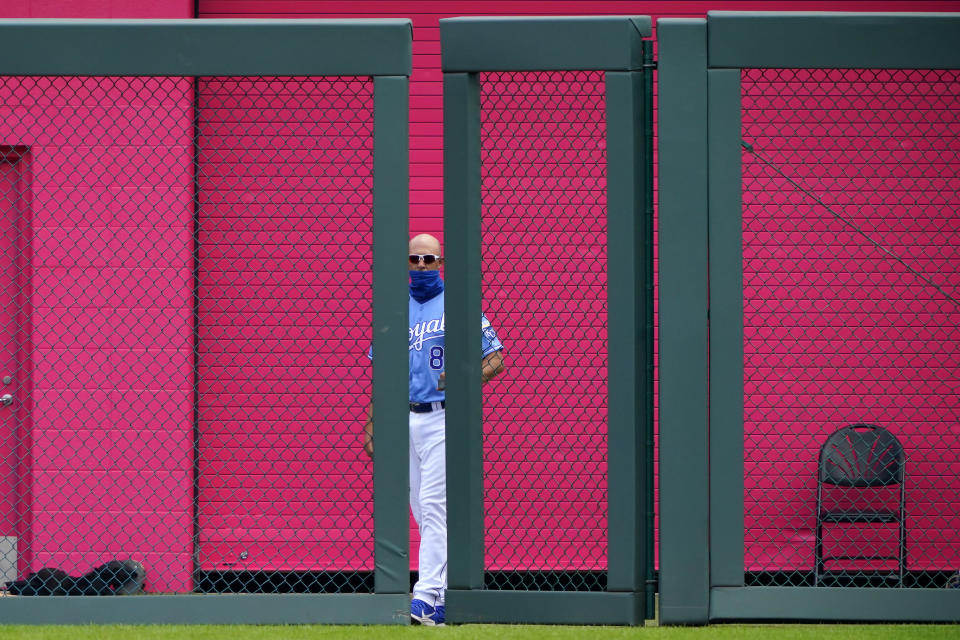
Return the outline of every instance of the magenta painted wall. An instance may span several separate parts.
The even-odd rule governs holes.
[[[32,250],[31,277],[32,460],[30,567],[59,566],[75,573],[112,556],[132,556],[164,571],[152,573],[151,586],[164,590],[183,589],[188,583],[191,548],[192,387],[191,202],[190,82],[172,79],[118,80],[123,89],[91,79],[5,79],[0,84],[0,138],[29,148]],[[168,92],[170,103],[155,97]]]
[[[570,242],[570,231],[588,229],[603,237],[603,220],[585,221],[579,215],[552,223],[536,218],[536,197],[520,203],[508,216],[493,206],[503,197],[495,175],[484,177],[486,245],[484,309],[500,328],[508,347],[508,373],[486,390],[487,564],[489,568],[604,569],[606,564],[605,517],[605,388],[602,375],[586,376],[578,365],[588,360],[591,371],[602,372],[607,363],[603,344],[590,342],[602,334],[605,323],[605,273],[579,280],[584,256],[601,254],[603,243]],[[199,17],[411,17],[415,26],[414,67],[411,85],[411,231],[442,234],[442,114],[438,19],[450,16],[616,14],[699,17],[709,10],[864,11],[957,11],[957,2],[748,2],[629,2],[617,0],[577,4],[549,0],[514,2],[438,1],[400,2],[391,0],[357,3],[321,0],[274,1],[252,0],[200,0]],[[764,506],[771,496],[768,474],[753,466],[754,459],[767,460],[778,450],[757,441],[754,412],[746,416],[748,569],[811,566],[811,451],[825,426],[818,426],[814,436],[794,438],[786,448],[804,460],[802,467],[778,479],[776,509],[792,516],[777,517]],[[575,159],[555,155],[534,169],[536,175],[520,176],[520,183],[548,192],[540,204],[554,207],[572,193],[563,181],[593,181],[602,189],[604,175],[594,175],[583,149]],[[551,136],[576,138],[592,122],[588,110],[559,111],[528,126],[552,126]],[[745,405],[782,402],[791,394],[781,388],[774,397],[748,380]],[[766,539],[755,530],[775,522],[791,540]],[[755,560],[783,543],[794,550],[766,563]],[[931,566],[931,555],[915,547],[910,560],[919,566]],[[548,100],[555,89],[545,82],[532,89]],[[850,412],[827,420],[830,429],[858,414]],[[914,422],[914,445],[920,444],[925,429]],[[517,278],[518,273],[536,271],[542,280]],[[575,258],[572,265],[557,258],[564,249]],[[522,264],[499,259],[517,252]],[[960,497],[954,493],[948,508],[956,512]],[[752,344],[746,344],[748,372],[751,366]],[[570,470],[544,479],[536,474]],[[571,351],[560,335],[578,345]],[[950,527],[936,529],[948,540]],[[915,528],[928,521],[918,517]],[[766,521],[756,513],[771,513]],[[776,322],[769,314],[762,320]]]
[[[895,71],[749,70],[743,73],[743,136],[757,151],[743,154],[744,210],[746,568],[809,568],[814,538],[814,475],[819,444],[835,429],[858,421],[883,426],[900,438],[906,451],[907,568],[914,570],[947,569],[960,565],[960,397],[960,306],[960,198],[960,74],[956,71]],[[833,552],[879,540],[882,534],[860,531],[834,543]],[[783,173],[813,193],[806,196],[789,184]],[[814,196],[828,205],[843,221],[815,202]]]
[[[369,390],[367,281],[352,281],[333,294],[319,283],[291,283],[288,278],[329,273],[316,266],[338,258],[322,249],[341,242],[363,248],[369,241],[365,195],[359,199],[360,227],[342,237],[323,230],[327,209],[305,228],[304,210],[315,211],[325,176],[293,175],[261,154],[288,115],[243,121],[223,115],[224,86],[201,92],[200,126],[208,143],[201,165],[202,293],[199,378],[193,381],[191,152],[191,84],[175,79],[129,83],[122,95],[83,80],[19,89],[6,80],[0,86],[0,145],[28,146],[31,187],[33,394],[30,491],[31,555],[27,569],[54,565],[76,573],[115,555],[144,559],[153,591],[189,590],[193,545],[193,388],[200,390],[201,461],[210,473],[200,478],[200,569],[370,569],[369,469],[356,438]],[[603,250],[599,243],[576,246],[573,266],[548,252],[532,258],[548,273],[544,282],[513,279],[515,268],[488,257],[484,305],[508,344],[509,372],[488,389],[488,503],[488,567],[605,569],[604,377],[572,374],[569,366],[589,357],[592,371],[604,368],[605,273],[579,282],[573,295],[564,291],[584,257]],[[956,404],[933,383],[957,378],[952,359],[924,373],[921,391],[890,396],[891,405],[850,406],[829,416],[801,412],[793,399],[804,382],[802,354],[781,342],[751,342],[749,332],[810,332],[812,326],[785,327],[778,315],[763,310],[747,314],[747,569],[809,566],[813,446],[827,430],[854,418],[896,425],[915,452],[935,437],[957,449]],[[579,6],[555,0],[512,2],[440,1],[200,0],[198,17],[411,17],[415,23],[414,72],[411,82],[411,231],[442,234],[442,129],[438,18],[483,15],[614,14],[701,16],[709,9],[956,11],[956,2],[597,2]],[[938,514],[957,511],[956,487],[943,482],[958,461],[942,452],[924,457],[929,473],[917,485],[948,497],[941,502],[909,504],[916,532],[925,527],[954,553],[950,557],[919,538],[912,543],[911,567],[932,568],[957,559],[956,522]],[[192,17],[193,2],[7,1],[0,17]],[[231,265],[258,258],[257,250],[290,233],[313,234],[294,261],[272,266],[267,280],[227,278]],[[251,372],[268,363],[250,358],[271,346],[272,330],[294,331],[299,345],[285,352],[298,363],[281,375],[255,377]],[[571,228],[585,225],[579,210],[573,222],[527,234],[520,244],[528,256],[539,248],[561,248]],[[540,167],[549,180],[603,180],[581,156]],[[745,231],[778,240],[761,194],[748,191]],[[265,383],[303,395],[316,379],[324,380],[315,401],[284,412],[292,397],[258,398]],[[293,178],[314,180],[304,200],[273,207]],[[264,134],[260,139],[225,146],[224,123]],[[247,235],[235,234],[234,215],[263,216],[280,212]],[[746,290],[760,290],[769,274],[746,260]],[[870,370],[861,391],[891,390],[897,382]],[[515,245],[504,235],[485,246],[486,256],[507,255]],[[793,367],[788,387],[754,382]],[[345,300],[355,300],[349,326],[332,319]],[[773,484],[768,471],[772,458],[792,471]],[[904,284],[903,290],[861,289],[865,297],[917,292]],[[765,527],[786,522],[792,538],[769,537]],[[919,293],[896,311],[912,313],[926,301]],[[778,289],[788,298],[798,287],[788,272]],[[933,243],[942,248],[959,245],[953,229]],[[894,366],[919,371],[923,352]],[[247,316],[228,319],[228,307],[239,300]],[[956,341],[953,332],[928,336],[927,343]],[[526,214],[498,218],[501,233]],[[297,158],[312,163],[320,148],[304,148]],[[810,394],[806,403],[829,407],[834,400]],[[936,317],[937,326],[957,326],[955,315]],[[566,133],[576,132],[577,116],[559,123]],[[361,261],[348,273],[361,279],[369,265]],[[564,341],[573,341],[591,353],[564,351]],[[496,192],[495,176],[486,176],[487,195]],[[761,507],[774,494],[778,512]],[[108,117],[128,125],[103,129]],[[794,551],[777,556],[768,550],[786,546]],[[250,299],[271,307],[251,312]],[[326,159],[327,169],[342,167],[342,160]],[[602,237],[600,217],[588,228]],[[324,86],[308,99],[324,102]],[[565,471],[546,481],[535,474]],[[67,92],[50,101],[49,89]],[[770,356],[785,364],[768,368]],[[333,358],[337,372],[322,368]]]
[[[192,310],[192,82],[179,79],[94,79],[0,78],[0,145],[26,146],[29,170],[27,226],[32,238],[32,257],[24,267],[30,277],[28,350],[32,361],[22,364],[28,378],[17,388],[30,414],[22,457],[30,463],[23,475],[21,573],[52,565],[76,576],[115,557],[139,559],[145,564],[151,591],[182,591],[192,588],[193,329]],[[192,18],[192,3],[184,0],[145,3],[132,1],[62,2],[9,0],[0,7],[0,17]]]
[[[6,0],[0,8],[0,18],[51,18],[146,19],[150,18],[167,19],[190,18],[194,17],[194,0],[156,0],[145,2],[141,0]]]
[[[373,568],[372,467],[359,445],[357,426],[365,417],[370,395],[371,287],[373,95],[370,79],[211,79],[199,82],[200,177],[199,188],[200,297],[198,383],[200,452],[199,467],[198,559],[200,569],[340,570]]]
[[[483,244],[483,306],[506,342],[510,368],[504,379],[487,386],[484,399],[486,556],[488,569],[605,570],[607,562],[607,338],[606,107],[603,72],[559,72],[551,73],[481,73]]]

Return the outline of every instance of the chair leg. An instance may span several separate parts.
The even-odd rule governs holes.
[[[815,541],[814,585],[814,587],[819,586],[820,578],[823,572],[823,557],[822,524],[818,514],[816,526]]]
[[[903,588],[906,568],[907,549],[906,542],[905,519],[901,513],[901,517],[899,525],[899,587]]]
[[[902,468],[901,470],[899,502],[899,586],[902,588],[906,569],[907,547],[906,542],[906,526],[905,503],[905,483]]]

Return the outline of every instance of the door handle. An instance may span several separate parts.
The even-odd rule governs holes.
[[[5,394],[0,397],[0,405],[5,406],[9,406],[13,404],[14,398],[11,394]]]

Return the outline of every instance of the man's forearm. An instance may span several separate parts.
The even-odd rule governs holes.
[[[373,453],[373,403],[371,402],[368,412],[368,416],[363,428],[363,447],[365,452],[371,457]]]
[[[485,384],[504,371],[503,359],[499,351],[487,355],[483,360],[481,368],[482,382]]]

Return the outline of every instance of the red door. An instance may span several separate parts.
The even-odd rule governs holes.
[[[24,147],[0,147],[0,296],[2,300],[0,307],[0,582],[16,579],[17,569],[23,570],[29,564],[27,559],[29,525],[28,520],[29,468],[25,463],[29,450],[29,430],[27,405],[29,397],[29,372],[25,364],[29,333],[28,319],[29,293],[29,206],[27,152]]]

